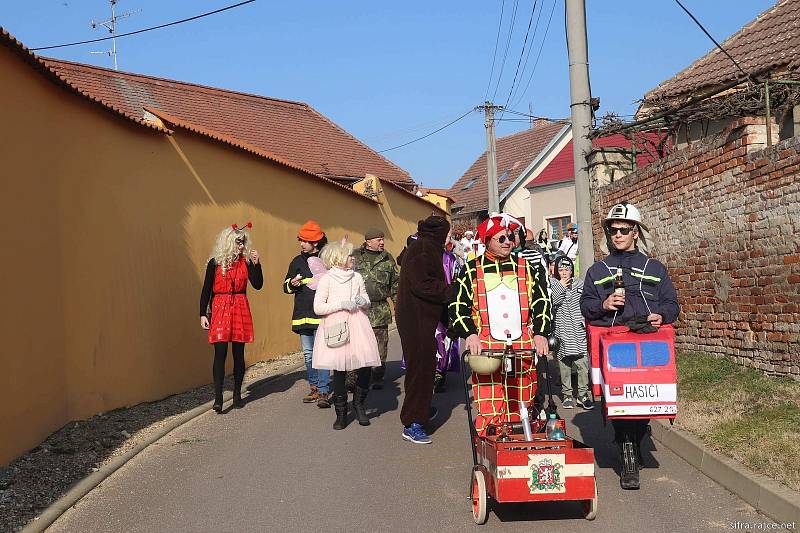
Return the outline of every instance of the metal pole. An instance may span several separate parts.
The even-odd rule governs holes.
[[[496,143],[494,123],[494,113],[495,107],[491,102],[486,102],[484,107],[486,114],[485,124],[487,137],[487,169],[488,191],[488,213],[499,212],[499,199],[497,177],[496,154]]]
[[[594,248],[591,221],[591,205],[587,157],[591,149],[591,141],[588,136],[590,132],[592,115],[588,67],[588,49],[586,29],[585,0],[565,0],[571,100],[571,113],[576,204],[579,234],[579,255],[582,265],[581,269],[584,273],[594,262]]]

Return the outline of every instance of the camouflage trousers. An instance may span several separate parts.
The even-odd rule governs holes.
[[[388,352],[388,343],[389,337],[388,326],[384,327],[377,327],[373,329],[377,342],[381,365],[380,367],[374,367],[372,370],[371,382],[376,383],[383,382],[385,375],[386,363]],[[352,370],[347,372],[347,376],[346,381],[348,390],[353,390],[355,386],[357,371]]]

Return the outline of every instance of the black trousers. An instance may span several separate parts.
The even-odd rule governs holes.
[[[624,442],[627,436],[633,442],[639,444],[643,439],[647,433],[647,427],[650,421],[649,419],[622,420],[616,419],[611,421],[615,434],[614,441],[619,444]]]
[[[214,360],[212,369],[215,391],[215,402],[221,404],[223,396],[223,385],[225,374],[225,363],[227,355],[228,343],[222,342],[214,343]],[[241,389],[245,372],[244,351],[244,343],[235,342],[231,342],[232,348],[234,368],[234,397],[238,399],[241,395]]]
[[[333,390],[335,396],[347,396],[346,378],[349,371],[341,371],[335,370],[333,373]],[[369,387],[372,369],[371,367],[362,367],[355,371],[356,377],[356,386],[360,388],[365,389]]]

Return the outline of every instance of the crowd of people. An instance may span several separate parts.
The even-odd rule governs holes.
[[[305,361],[308,391],[301,401],[336,410],[333,429],[342,430],[349,424],[349,404],[359,425],[370,426],[366,402],[371,391],[384,388],[390,324],[395,321],[401,342],[405,395],[400,412],[403,439],[422,445],[432,442],[426,429],[435,415],[434,394],[445,390],[447,373],[459,369],[461,350],[472,355],[507,349],[538,354],[539,359],[516,357],[512,367],[471,373],[477,432],[500,420],[519,421],[520,406],[544,409],[541,381],[553,345],[561,380],[561,407],[593,410],[585,324],[610,325],[640,320],[655,327],[676,321],[679,310],[675,292],[664,265],[646,255],[645,225],[633,204],[617,204],[603,221],[609,256],[588,268],[585,280],[580,276],[576,224],[570,224],[563,239],[551,242],[545,229],[535,233],[508,214],[493,214],[474,230],[453,231],[447,219],[433,215],[421,221],[397,260],[386,250],[383,230],[368,227],[359,246],[345,239],[332,242],[317,222],[310,220],[297,231],[299,254],[290,260],[282,290],[295,299],[290,327],[299,337]],[[234,364],[234,408],[243,408],[244,343],[253,342],[253,326],[246,293],[248,283],[258,290],[263,284],[259,253],[250,247],[250,224],[226,227],[219,235],[207,269],[200,300],[200,322],[214,348],[213,376],[215,388],[214,411],[222,412],[222,387],[228,343],[232,345]],[[646,433],[647,420],[614,424],[616,442],[633,439],[638,444]],[[624,272],[625,293],[615,290],[615,272]],[[638,476],[620,481],[624,488],[638,488]]]

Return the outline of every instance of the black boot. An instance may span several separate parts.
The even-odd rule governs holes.
[[[232,407],[238,409],[243,408],[245,404],[244,400],[241,397],[241,392],[239,391],[235,391],[233,397]]]
[[[343,396],[334,396],[334,406],[336,414],[336,419],[333,425],[333,430],[342,430],[347,426],[348,422],[347,417],[348,414],[347,397],[346,395]]]
[[[380,367],[376,367],[372,369],[371,376],[371,387],[376,390],[384,389],[384,384],[386,364],[382,363]]]
[[[363,388],[356,386],[353,398],[353,406],[359,425],[366,426],[370,425],[370,422],[366,412],[365,404],[365,400],[369,392],[369,388]]]
[[[622,464],[622,468],[620,476],[620,484],[622,489],[627,490],[637,490],[640,488],[639,469],[639,461],[637,455],[637,448],[631,439],[627,438],[619,444]]]

